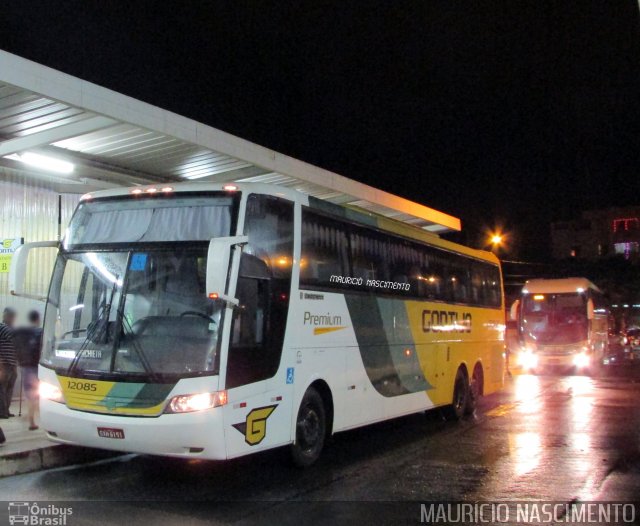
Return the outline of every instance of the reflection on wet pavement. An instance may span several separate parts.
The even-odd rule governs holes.
[[[231,522],[243,517],[264,517],[263,501],[272,502],[270,514],[280,520],[276,503],[354,501],[515,500],[544,499],[563,502],[575,500],[632,500],[640,496],[640,384],[632,378],[592,378],[584,376],[541,376],[521,375],[509,380],[504,390],[481,401],[476,415],[459,423],[445,422],[438,411],[415,415],[334,436],[319,464],[303,472],[287,465],[285,451],[269,452],[223,463],[181,461],[132,455],[99,464],[0,479],[0,493],[8,500],[51,499],[83,499],[155,501],[142,512],[132,502],[127,510],[146,519],[130,523],[146,523],[158,505],[175,521],[186,520],[196,512],[183,501],[224,501],[224,506],[207,507],[206,521]]]

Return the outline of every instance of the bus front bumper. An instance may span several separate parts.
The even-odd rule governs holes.
[[[50,440],[60,443],[126,452],[188,458],[225,459],[226,455],[223,426],[223,415],[222,408],[215,408],[197,412],[177,414],[163,414],[157,417],[145,417],[117,416],[87,412],[69,409],[65,404],[43,399],[40,401],[41,413],[41,427],[45,429]]]
[[[538,367],[543,369],[546,368],[560,368],[564,369],[576,367],[583,368],[588,366],[589,362],[588,356],[586,359],[586,363],[582,362],[578,359],[578,353],[574,354],[561,356],[546,355],[540,354],[538,357]],[[582,367],[578,367],[578,361]]]
[[[560,355],[541,352],[522,351],[518,357],[518,364],[524,370],[562,369],[569,369],[584,370],[592,366],[594,358],[591,354],[581,350],[577,350],[574,352]]]

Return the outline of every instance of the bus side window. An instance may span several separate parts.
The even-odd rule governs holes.
[[[446,268],[441,258],[430,250],[425,250],[422,263],[422,279],[425,284],[425,298],[431,300],[441,300],[445,299],[444,290],[445,290]]]
[[[352,272],[353,277],[360,278],[366,283],[367,280],[379,280],[386,281],[391,279],[389,272],[387,255],[390,248],[383,235],[355,227],[353,227],[350,236],[350,241]]]
[[[348,275],[347,239],[345,226],[338,221],[315,214],[309,210],[303,209],[302,222],[302,252],[300,270],[300,283],[310,288],[316,286],[323,287],[332,286],[332,276],[343,277]]]
[[[234,309],[231,338],[227,363],[226,387],[231,388],[271,378],[277,372],[280,362],[288,312],[293,254],[293,203],[276,197],[253,194],[248,199],[244,233],[248,236],[249,241],[242,254],[236,293],[240,305]]]
[[[467,303],[470,299],[469,295],[471,282],[470,283],[468,265],[462,260],[453,260],[449,272],[449,276],[448,280],[449,290],[447,296],[450,300],[459,303]]]

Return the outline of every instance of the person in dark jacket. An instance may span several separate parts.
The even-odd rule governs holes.
[[[27,401],[29,424],[30,422],[29,430],[34,430],[38,429],[36,422],[36,414],[38,410],[38,364],[40,359],[42,336],[41,319],[39,311],[33,310],[28,313],[29,326],[17,329],[15,333],[15,342],[18,360],[21,368],[22,378],[22,383]]]
[[[8,307],[4,309],[2,321],[0,324],[0,418],[5,419],[15,415],[10,413],[10,407],[13,390],[17,376],[17,359],[14,341],[14,330],[13,326],[16,318],[16,312],[12,309]]]

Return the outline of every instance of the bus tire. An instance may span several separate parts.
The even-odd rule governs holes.
[[[310,387],[306,392],[301,402],[296,421],[295,440],[291,447],[291,455],[293,463],[298,467],[303,468],[310,466],[317,461],[322,451],[325,441],[327,425],[326,418],[326,412],[322,398],[315,388]]]
[[[458,370],[455,378],[452,404],[445,408],[445,415],[448,420],[456,421],[462,419],[465,413],[469,396],[469,383],[466,374],[461,366]]]
[[[475,366],[469,388],[467,403],[465,407],[465,414],[472,415],[476,409],[478,401],[483,392],[483,375],[482,368],[479,364]]]

